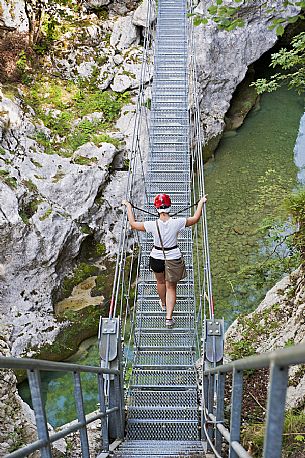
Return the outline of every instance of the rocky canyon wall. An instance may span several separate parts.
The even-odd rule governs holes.
[[[53,347],[58,337],[69,325],[69,320],[59,319],[55,312],[56,304],[63,298],[61,292],[67,278],[71,278],[89,250],[89,241],[100,255],[94,257],[87,275],[93,278],[93,288],[97,286],[97,278],[103,285],[97,294],[106,314],[108,298],[104,289],[112,280],[104,277],[116,251],[120,231],[121,201],[124,196],[135,120],[135,104],[142,64],[142,47],[148,0],[141,3],[134,1],[89,0],[85,2],[70,1],[60,16],[63,22],[50,31],[46,23],[43,34],[52,33],[51,43],[37,42],[34,50],[28,50],[29,17],[25,2],[15,0],[0,0],[0,44],[3,48],[0,93],[0,296],[1,334],[6,336],[6,346],[2,353],[16,356],[35,355],[45,346]],[[212,21],[195,29],[201,113],[206,150],[210,152],[216,147],[225,125],[224,118],[237,85],[243,80],[249,65],[274,45],[277,39],[275,32],[268,29],[275,13],[266,13],[259,0],[242,10],[246,25],[230,32],[220,31]],[[141,115],[149,120],[150,92],[152,70],[145,74],[146,96]],[[148,132],[143,121],[140,133],[141,147],[145,157],[148,151]],[[204,14],[210,2],[199,2],[195,11]],[[267,6],[280,8],[284,1],[268,0]],[[73,286],[83,281],[86,275],[74,276]],[[153,1],[151,23],[156,19],[156,6]],[[13,49],[17,49],[14,63],[10,57]],[[19,43],[24,43],[27,51],[23,53]],[[35,1],[30,1],[27,6],[35,7]],[[293,13],[290,7],[286,11],[287,16]],[[153,64],[153,56],[151,52],[148,57]],[[14,72],[20,76],[14,80]]]

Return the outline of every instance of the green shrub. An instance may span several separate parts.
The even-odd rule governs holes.
[[[39,216],[40,221],[43,221],[49,217],[52,213],[52,209],[51,208],[49,209],[40,217]]]
[[[284,202],[285,207],[292,218],[294,222],[297,226],[297,230],[292,237],[292,241],[295,246],[299,252],[301,257],[301,261],[303,266],[305,265],[305,187],[298,190],[287,197]]]
[[[81,165],[92,165],[93,163],[97,163],[97,158],[93,157],[90,158],[82,156],[78,156],[72,161],[76,164]]]
[[[120,113],[121,109],[124,104],[128,103],[129,99],[129,94],[124,94],[118,93],[111,91],[106,91],[104,92],[97,90],[93,92],[89,93],[81,89],[75,97],[76,106],[79,111],[80,117],[94,112],[103,112],[106,121],[111,123],[116,120]]]
[[[303,456],[298,454],[304,452],[305,442],[305,412],[295,411],[288,411],[285,416],[283,436],[283,445],[281,457],[286,458],[290,456]],[[253,450],[252,455],[254,458],[258,458],[262,456],[265,433],[265,425],[262,423],[257,424],[245,425],[244,429],[242,432],[242,444],[247,450],[249,443],[252,443],[252,448]]]
[[[31,201],[26,204],[25,204],[20,208],[19,209],[19,214],[24,223],[24,224],[28,224],[33,215],[35,214],[37,210],[39,205],[42,201],[41,199],[32,199]]]
[[[97,146],[103,142],[113,144],[116,148],[120,148],[121,143],[120,140],[111,137],[107,134],[97,134],[92,137],[92,140]]]
[[[4,169],[0,169],[0,179],[6,184],[10,187],[14,189],[18,188],[17,187],[17,182],[16,178],[12,177],[9,176],[9,172],[8,171]]]

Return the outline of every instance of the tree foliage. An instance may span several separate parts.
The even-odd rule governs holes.
[[[269,80],[265,78],[258,79],[252,86],[255,86],[258,93],[269,92],[275,91],[277,89],[283,84],[287,84],[289,89],[295,89],[300,94],[305,91],[305,32],[302,32],[293,38],[291,44],[291,49],[282,48],[279,52],[272,54],[271,59],[271,67],[275,68],[278,65],[285,73],[277,73],[271,76]]]
[[[276,35],[281,36],[284,32],[284,25],[288,23],[294,23],[300,18],[305,18],[301,13],[291,15],[287,14],[289,7],[294,7],[297,9],[305,9],[305,0],[285,0],[283,3],[282,8],[274,7],[270,7],[265,0],[261,0],[257,2],[253,2],[253,0],[235,0],[229,5],[224,4],[224,0],[214,0],[211,6],[207,7],[207,14],[204,16],[197,13],[193,14],[194,18],[194,25],[197,26],[201,24],[204,25],[210,22],[216,23],[220,29],[230,31],[245,25],[252,14],[270,15],[270,24],[269,29],[271,30],[275,29]]]
[[[297,231],[293,235],[293,243],[299,252],[301,257],[301,262],[304,267],[305,265],[305,186],[296,191],[286,198],[285,202],[285,206],[292,218],[297,227]]]
[[[54,32],[57,25],[64,19],[68,19],[74,16],[72,15],[79,10],[79,3],[75,0],[27,0],[24,2],[25,10],[29,24],[29,43],[31,46],[37,44],[41,38],[43,32],[49,38],[54,37]]]
[[[219,29],[229,31],[236,29],[238,27],[246,26],[249,19],[253,14],[270,15],[270,21],[269,30],[274,30],[278,36],[282,36],[285,30],[285,26],[290,23],[292,24],[296,22],[300,19],[305,19],[303,12],[305,9],[305,0],[285,0],[282,5],[283,8],[269,7],[266,1],[254,2],[251,0],[234,0],[235,6],[224,5],[222,0],[214,0],[213,4],[207,8],[207,14],[204,16],[197,14],[193,14],[193,22],[195,26],[207,24],[211,22],[216,23]],[[295,89],[299,94],[305,92],[305,31],[292,38],[290,49],[283,48],[278,52],[273,54],[271,58],[271,67],[279,66],[284,72],[273,75],[270,79],[262,78],[252,84],[256,89],[259,94],[265,92],[271,92],[277,89],[283,84],[287,84],[289,89]],[[289,12],[295,13],[290,16]]]

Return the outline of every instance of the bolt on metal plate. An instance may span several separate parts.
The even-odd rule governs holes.
[[[210,336],[219,336],[222,334],[221,329],[221,322],[217,320],[216,321],[212,320],[207,320],[207,335]]]
[[[117,328],[117,321],[114,319],[103,319],[102,322],[102,334],[116,334]]]

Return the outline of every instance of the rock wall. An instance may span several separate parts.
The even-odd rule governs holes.
[[[13,343],[12,350],[13,355],[20,355],[29,345],[33,347],[54,339],[59,327],[53,315],[52,292],[58,286],[63,266],[71,264],[72,260],[78,255],[81,243],[86,237],[81,228],[83,223],[88,223],[94,227],[94,214],[98,212],[95,200],[100,188],[104,186],[109,176],[108,168],[118,151],[113,145],[105,143],[98,147],[93,144],[85,144],[75,152],[72,158],[64,158],[56,154],[49,155],[42,152],[40,146],[32,137],[35,132],[35,126],[31,121],[31,116],[24,113],[18,105],[2,95],[1,110],[7,114],[3,121],[9,123],[9,129],[2,128],[2,149],[1,160],[5,165],[6,181],[0,183],[0,192],[1,212],[0,217],[1,239],[1,261],[4,266],[5,274],[0,284],[1,297],[0,310],[5,321],[15,323],[11,337]],[[79,156],[95,158],[94,165],[81,166],[73,161]],[[25,219],[24,214],[29,206],[34,211],[29,220]]]
[[[195,28],[195,39],[196,43],[201,115],[204,131],[204,140],[207,157],[215,150],[225,126],[225,115],[229,108],[232,96],[237,86],[244,78],[250,64],[256,61],[267,51],[273,47],[277,40],[276,31],[267,29],[278,13],[267,11],[272,8],[279,12],[283,4],[283,0],[254,0],[250,6],[246,1],[241,7],[240,15],[245,21],[245,26],[232,31],[218,30],[217,25],[211,21],[205,25],[201,25]],[[199,14],[206,15],[208,8],[212,2],[200,2],[195,10]],[[288,6],[284,8],[286,17],[297,13],[298,9]],[[233,1],[225,1],[226,5],[237,6]]]
[[[281,280],[269,291],[264,299],[255,311],[246,316],[236,320],[229,328],[226,334],[226,345],[225,352],[228,356],[231,354],[234,358],[249,354],[258,354],[301,343],[305,343],[305,281],[304,272],[300,269]],[[305,397],[305,376],[304,365],[297,365],[292,367],[290,371],[290,378],[287,395],[287,408],[304,407]]]
[[[0,139],[1,143],[0,160],[0,197],[1,263],[4,273],[0,282],[0,313],[4,323],[14,323],[11,338],[13,355],[30,354],[29,350],[53,341],[65,324],[54,317],[54,301],[63,278],[71,269],[80,252],[83,243],[89,235],[93,235],[96,241],[106,246],[107,253],[114,254],[120,231],[120,202],[124,196],[127,171],[122,169],[122,162],[130,156],[135,113],[134,104],[126,106],[117,122],[107,133],[110,142],[84,143],[71,154],[62,148],[57,152],[48,150],[46,146],[51,141],[64,144],[67,138],[52,132],[53,125],[65,114],[63,109],[53,109],[46,106],[37,113],[26,101],[26,94],[19,84],[18,93],[12,96],[0,91]],[[70,28],[52,48],[50,56],[45,56],[45,74],[56,70],[59,81],[82,79],[92,83],[92,74],[97,67],[100,73],[95,73],[94,85],[101,91],[111,87],[117,94],[129,91],[133,103],[140,73],[142,50],[139,44],[140,28],[133,23],[141,22],[146,15],[142,5],[136,12],[134,22],[133,13],[113,19],[100,20],[96,15],[82,11],[76,19],[87,22],[79,28]],[[76,118],[71,124],[71,129],[77,129],[78,124],[87,123],[90,128],[104,121],[104,114],[100,111]],[[141,132],[144,157],[148,150],[147,134],[144,127]],[[51,116],[50,128],[45,127],[41,119],[41,111],[44,116]],[[112,2],[113,10],[120,8],[118,2]],[[148,82],[152,75],[148,73],[146,77]],[[131,1],[129,7],[136,5]],[[101,57],[105,63],[100,65]]]

